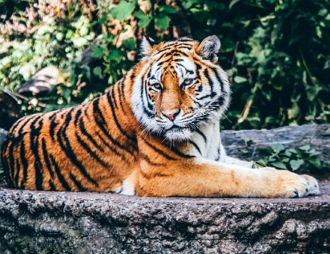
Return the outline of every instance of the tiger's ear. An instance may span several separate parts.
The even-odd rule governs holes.
[[[141,57],[145,57],[145,56],[149,55],[150,52],[153,46],[154,44],[155,46],[155,41],[152,39],[148,37],[143,36],[142,43],[141,41],[140,48],[140,53]]]
[[[200,44],[198,48],[198,52],[203,58],[211,61],[214,63],[216,63],[218,59],[216,54],[219,52],[221,45],[221,43],[218,37],[214,35],[213,35],[205,38]]]

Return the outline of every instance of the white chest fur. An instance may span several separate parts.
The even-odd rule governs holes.
[[[212,160],[223,161],[225,157],[225,151],[221,144],[220,129],[220,125],[218,121],[213,123],[208,123],[202,126],[197,130],[193,134],[191,139],[188,143],[185,153],[189,154],[194,156]]]

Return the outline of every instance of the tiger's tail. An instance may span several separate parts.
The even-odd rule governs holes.
[[[9,133],[5,130],[0,128],[0,155],[1,153],[1,149],[2,145],[4,142],[8,134]],[[0,172],[3,168],[1,160],[1,157],[0,159]]]

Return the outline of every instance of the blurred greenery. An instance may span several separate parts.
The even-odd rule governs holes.
[[[299,173],[312,173],[321,175],[326,168],[323,162],[318,158],[319,152],[312,148],[308,145],[301,146],[296,149],[291,148],[287,150],[284,145],[277,143],[268,148],[262,150],[263,158],[257,161],[258,164],[262,166],[271,166],[279,169],[283,169],[293,171]]]
[[[26,94],[17,98],[21,106],[21,115],[50,110],[77,104],[87,101],[104,92],[107,87],[113,84],[138,61],[138,43],[144,34],[158,41],[187,36],[200,40],[209,35],[214,34],[221,38],[222,46],[218,62],[228,72],[232,85],[233,94],[231,106],[221,124],[227,129],[270,128],[286,125],[297,125],[313,123],[328,123],[330,118],[330,5],[328,0],[309,1],[301,0],[225,0],[221,1],[203,0],[132,0],[128,1],[96,0],[87,1],[81,0],[38,1],[0,0],[0,32],[0,85],[9,91],[15,92],[39,70],[49,65],[56,65],[62,73],[57,83],[48,94]]]

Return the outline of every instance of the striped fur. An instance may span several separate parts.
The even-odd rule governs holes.
[[[68,191],[97,191],[149,196],[249,196],[272,197],[292,197],[319,194],[318,185],[314,178],[307,176],[301,176],[285,171],[278,171],[272,168],[252,169],[252,163],[238,160],[227,156],[220,140],[219,122],[229,103],[230,87],[226,74],[217,63],[217,54],[220,47],[220,41],[215,35],[204,39],[201,43],[187,38],[182,38],[176,41],[165,42],[152,46],[144,39],[141,46],[142,60],[105,94],[86,104],[52,112],[27,116],[16,122],[9,132],[8,137],[2,147],[1,155],[8,183],[11,187],[26,189]]]

